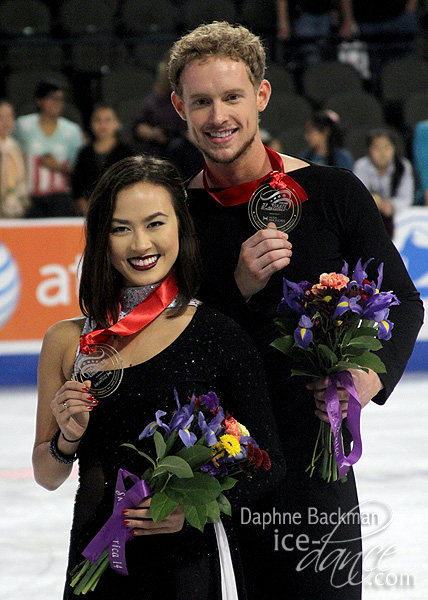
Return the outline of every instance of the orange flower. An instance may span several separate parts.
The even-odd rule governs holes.
[[[228,434],[232,435],[238,439],[239,440],[242,434],[241,430],[240,425],[235,418],[234,418],[230,416],[226,418],[225,418],[222,424]]]
[[[339,290],[346,286],[349,282],[349,278],[342,274],[338,274],[334,272],[328,273],[324,273],[320,275],[320,284],[327,287],[334,288]]]

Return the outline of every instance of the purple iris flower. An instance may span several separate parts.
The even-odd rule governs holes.
[[[384,340],[389,340],[391,337],[392,333],[392,329],[394,325],[391,321],[385,319],[381,321],[380,320],[379,325],[378,338]]]
[[[171,430],[174,430],[182,428],[187,428],[193,420],[193,416],[195,405],[195,398],[193,394],[190,403],[185,404],[181,407],[178,398],[178,396],[176,396],[177,403],[179,407],[175,413],[172,420],[171,425]]]
[[[306,351],[313,338],[313,334],[311,330],[313,324],[310,318],[305,315],[302,315],[299,321],[299,327],[295,329],[294,335],[294,339],[297,345]]]
[[[217,413],[213,419],[208,423],[209,428],[215,433],[217,433],[218,429],[220,428],[221,424],[224,419],[224,411],[222,407],[219,407],[219,409]]]
[[[222,465],[218,467],[216,467],[210,462],[201,467],[201,471],[205,472],[212,476],[216,476],[218,475],[223,476],[227,476],[228,474],[228,470],[226,466]]]
[[[282,313],[286,312],[288,308],[299,314],[304,314],[304,308],[302,305],[302,300],[304,299],[306,290],[311,288],[311,284],[307,281],[303,281],[298,284],[289,281],[284,278],[283,281],[283,293],[284,299],[280,303],[277,309],[277,312]]]
[[[363,310],[361,306],[357,303],[361,299],[360,295],[352,298],[347,298],[346,296],[342,296],[339,301],[332,318],[337,318],[341,316],[349,310],[358,314],[362,314]]]
[[[188,447],[193,446],[197,439],[196,435],[192,432],[190,431],[186,428],[181,428],[179,431],[179,436],[185,446]]]
[[[389,313],[390,306],[399,304],[399,301],[395,295],[390,292],[380,292],[375,294],[368,299],[363,309],[362,318],[379,322],[386,319]]]
[[[200,399],[200,405],[201,405],[205,408],[211,412],[215,412],[214,411],[219,405],[219,399],[215,393],[215,392],[211,391],[206,394],[207,395],[202,395]]]
[[[202,434],[206,436],[206,442],[209,447],[213,446],[218,441],[216,436],[214,432],[211,427],[207,425],[203,413],[199,411],[198,420],[198,424]]]
[[[155,414],[156,420],[148,424],[144,430],[143,430],[139,436],[139,440],[152,436],[158,428],[159,426],[163,427],[168,434],[169,434],[171,430],[166,424],[161,421],[161,417],[167,414],[165,411],[159,410]]]

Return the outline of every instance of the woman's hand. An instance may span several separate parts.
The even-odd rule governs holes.
[[[184,512],[181,505],[177,506],[168,517],[161,521],[154,523],[149,513],[149,509],[151,501],[149,497],[140,502],[136,509],[130,509],[123,511],[124,521],[124,525],[132,530],[132,535],[136,537],[140,536],[179,532],[182,528],[184,523]]]
[[[57,392],[50,404],[52,412],[63,434],[66,438],[74,440],[82,437],[85,432],[89,422],[89,413],[99,402],[89,393],[91,383],[89,380],[82,383],[74,381],[67,381]]]

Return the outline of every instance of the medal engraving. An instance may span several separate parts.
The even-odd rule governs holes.
[[[122,380],[123,374],[123,362],[117,350],[108,344],[99,343],[90,346],[90,350],[89,354],[79,353],[76,358],[73,372],[72,379],[82,383],[87,380],[91,380],[91,384],[90,393],[98,399],[108,396],[114,392],[119,386]]]
[[[249,202],[248,209],[249,218],[253,226],[257,229],[265,229],[270,222],[275,223],[277,229],[286,232],[290,232],[296,226],[300,219],[301,213],[301,200],[295,191],[287,185],[284,189],[275,189],[267,182],[263,182],[254,192]]]

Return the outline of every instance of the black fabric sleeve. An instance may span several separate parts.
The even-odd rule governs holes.
[[[345,242],[345,255],[351,270],[360,257],[363,261],[374,258],[367,267],[368,279],[377,281],[379,263],[384,263],[381,291],[392,291],[400,301],[400,305],[391,307],[389,319],[394,323],[391,339],[387,341],[382,341],[383,348],[377,353],[385,365],[387,372],[379,376],[385,388],[372,400],[379,404],[383,404],[389,396],[401,377],[412,352],[419,331],[423,323],[424,310],[422,301],[406,269],[400,254],[387,234],[375,203],[371,195],[359,179],[349,172],[345,172],[344,176],[347,181],[344,198],[346,210],[341,216],[343,235]]]

